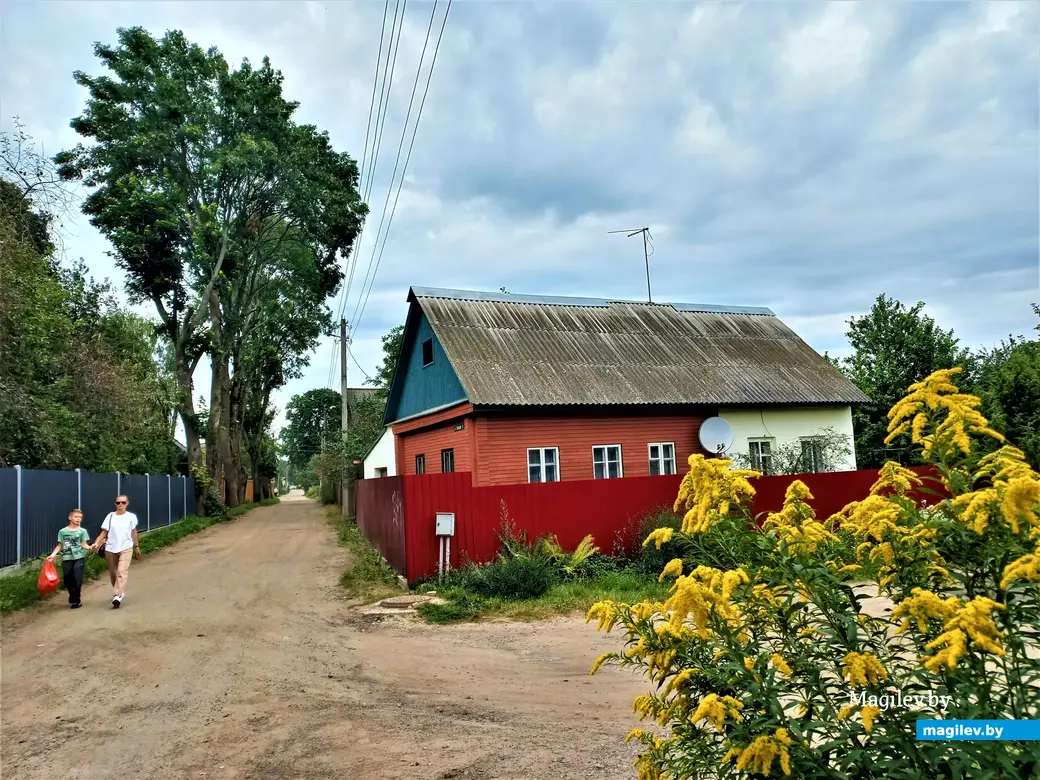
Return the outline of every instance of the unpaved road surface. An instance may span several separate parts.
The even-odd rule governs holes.
[[[359,615],[336,583],[349,562],[316,503],[288,498],[277,506],[257,509],[232,523],[205,530],[132,565],[123,608],[111,610],[107,578],[85,585],[82,610],[68,610],[64,592],[35,609],[4,618],[0,643],[0,778],[202,779],[243,778],[469,779],[630,778],[636,749],[621,742],[636,722],[630,706],[647,685],[627,672],[608,667],[589,677],[595,655],[620,646],[620,637],[599,634],[578,617],[533,624],[504,622],[456,627],[429,626],[405,617],[373,623]]]

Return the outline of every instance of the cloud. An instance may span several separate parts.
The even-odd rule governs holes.
[[[1040,300],[1038,167],[1038,6],[1026,3],[729,3],[668,4],[544,3],[453,3],[406,179],[382,255],[374,246],[433,5],[408,3],[374,177],[365,183],[373,213],[356,255],[358,264],[345,311],[354,329],[353,355],[369,375],[381,360],[379,336],[404,319],[409,284],[639,299],[646,293],[641,241],[606,232],[649,225],[654,236],[653,283],[656,299],[768,305],[819,351],[843,352],[845,320],[866,311],[880,292],[910,303],[926,300],[928,312],[970,346],[992,345],[1010,333],[1030,333],[1035,322],[1028,303]],[[231,61],[268,55],[285,76],[285,92],[300,103],[299,118],[329,130],[333,143],[373,167],[375,144],[365,139],[384,5],[375,3],[253,3],[245,14],[240,3],[85,3],[6,4],[0,43],[0,122],[17,113],[49,150],[76,143],[67,122],[81,110],[84,94],[71,80],[72,70],[98,71],[91,43],[114,40],[116,27],[140,24],[157,33],[176,27],[204,46],[217,45]],[[303,378],[293,381],[275,400],[338,380],[333,340],[324,341]],[[80,219],[71,254],[84,255],[99,274],[119,279],[102,239]],[[378,273],[362,311],[362,283],[378,259]],[[351,381],[364,375],[350,362]]]

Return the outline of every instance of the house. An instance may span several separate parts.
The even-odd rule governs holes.
[[[851,406],[869,399],[766,308],[626,302],[596,299],[520,295],[412,287],[401,353],[390,390],[384,421],[393,432],[398,475],[471,471],[474,485],[577,480],[677,473],[691,453],[704,452],[697,437],[702,420],[719,415],[731,424],[733,443],[727,454],[747,453],[768,470],[770,452],[779,445],[811,438],[828,427],[853,439]],[[841,467],[855,470],[854,453]]]
[[[365,455],[363,459],[363,470],[364,478],[368,479],[392,476],[396,476],[397,472],[395,449],[395,438],[391,427],[387,427],[379,438]]]

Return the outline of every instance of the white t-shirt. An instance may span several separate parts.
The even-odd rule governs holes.
[[[133,539],[131,533],[138,525],[138,517],[132,512],[127,511],[122,514],[110,513],[102,523],[102,529],[108,531],[105,548],[107,552],[118,553],[133,548]]]

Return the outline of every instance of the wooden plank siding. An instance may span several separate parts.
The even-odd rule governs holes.
[[[522,483],[528,482],[527,448],[554,447],[559,449],[561,482],[593,479],[593,447],[599,445],[621,445],[624,477],[650,476],[648,443],[672,442],[675,446],[676,470],[685,473],[687,458],[694,453],[704,453],[697,439],[701,423],[711,414],[707,412],[682,415],[610,415],[566,417],[477,417],[475,428],[476,444],[475,485]]]
[[[473,419],[460,418],[417,431],[403,433],[397,437],[397,446],[399,475],[416,475],[415,458],[417,454],[425,454],[426,474],[442,474],[441,451],[451,448],[454,452],[455,472],[467,472],[468,479],[473,469],[472,434],[466,429],[472,427]],[[456,426],[462,426],[462,430],[455,430]]]

